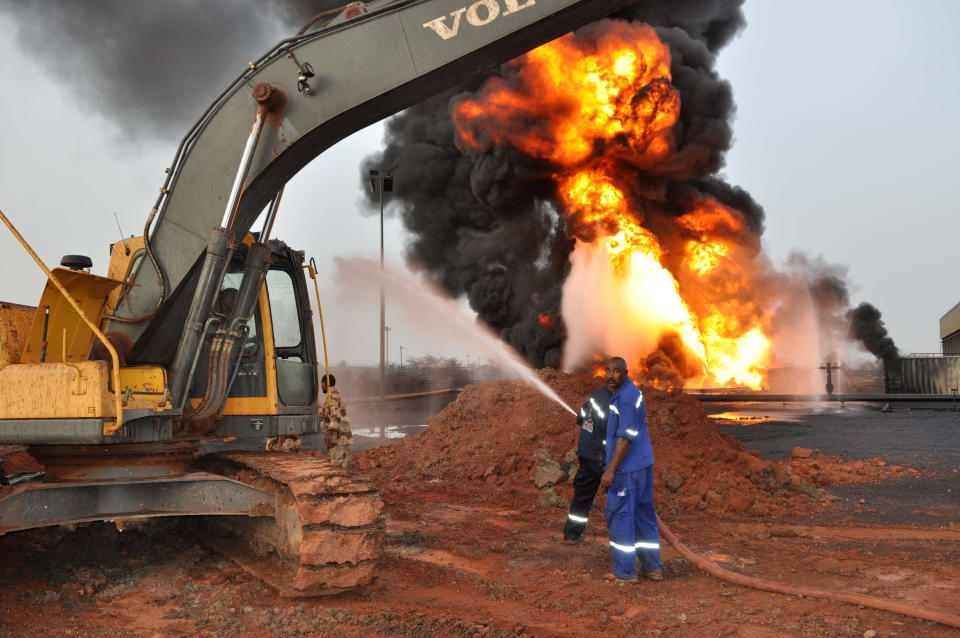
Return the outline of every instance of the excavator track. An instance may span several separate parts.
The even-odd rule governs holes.
[[[233,560],[247,572],[277,589],[283,597],[304,597],[336,594],[367,585],[375,579],[384,539],[383,503],[375,486],[369,480],[356,477],[328,461],[302,453],[222,453],[200,459],[199,465],[204,469],[277,495],[275,510],[258,517],[213,517],[201,534],[205,543]]]

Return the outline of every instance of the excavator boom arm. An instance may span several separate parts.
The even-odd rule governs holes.
[[[317,155],[352,133],[582,25],[603,17],[637,0],[384,0],[368,4],[369,12],[350,19],[339,18],[321,31],[285,39],[254,63],[210,107],[182,141],[155,209],[157,214],[150,245],[165,279],[166,295],[161,311],[154,313],[162,294],[157,272],[144,259],[134,276],[135,284],[123,298],[114,315],[127,318],[149,317],[132,323],[112,322],[107,330],[124,333],[135,346],[134,352],[140,360],[160,360],[175,348],[179,334],[172,324],[185,321],[197,270],[212,228],[220,226],[257,105],[251,89],[262,82],[280,90],[287,100],[267,121],[256,149],[234,217],[233,236],[241,237],[280,188]],[[162,320],[163,330],[150,327]]]

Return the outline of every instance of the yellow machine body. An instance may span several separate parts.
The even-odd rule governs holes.
[[[74,363],[60,362],[13,364],[0,369],[0,419],[59,419],[114,418],[115,414],[108,364],[103,361],[86,361]],[[153,409],[159,411],[170,407],[165,399],[166,373],[162,368],[151,366],[137,366],[120,369],[124,409]]]

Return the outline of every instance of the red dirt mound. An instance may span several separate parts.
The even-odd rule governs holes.
[[[379,482],[428,482],[442,484],[447,490],[475,493],[482,490],[484,496],[503,504],[517,506],[534,501],[566,508],[573,491],[570,482],[576,470],[575,449],[579,430],[572,415],[519,380],[503,380],[469,385],[452,404],[431,420],[428,429],[393,446],[356,453],[352,461],[360,471],[372,471]],[[807,510],[827,504],[829,497],[815,486],[873,478],[896,472],[878,461],[849,464],[811,452],[811,456],[787,462],[763,461],[728,435],[720,432],[696,400],[680,392],[668,392],[645,386],[640,386],[648,403],[648,426],[656,459],[656,499],[660,508],[675,512],[692,509],[720,512],[752,512],[757,514]],[[599,380],[586,374],[568,375],[547,368],[540,375],[571,407],[577,410],[599,385]]]

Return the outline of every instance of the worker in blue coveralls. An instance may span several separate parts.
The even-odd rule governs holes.
[[[612,393],[605,385],[597,389],[591,397],[584,403],[577,416],[576,423],[580,425],[577,452],[579,466],[573,481],[574,494],[564,529],[564,542],[569,544],[582,542],[589,512],[593,504],[606,463],[606,420]]]
[[[606,514],[613,564],[613,573],[610,577],[625,581],[637,581],[637,558],[644,576],[651,580],[659,581],[663,579],[659,547],[659,536],[653,500],[654,476],[653,472],[654,458],[646,421],[646,404],[642,393],[629,378],[625,359],[615,356],[608,363],[606,369],[607,386],[613,394],[609,408],[606,439],[606,469],[601,478],[601,489],[608,489]]]

